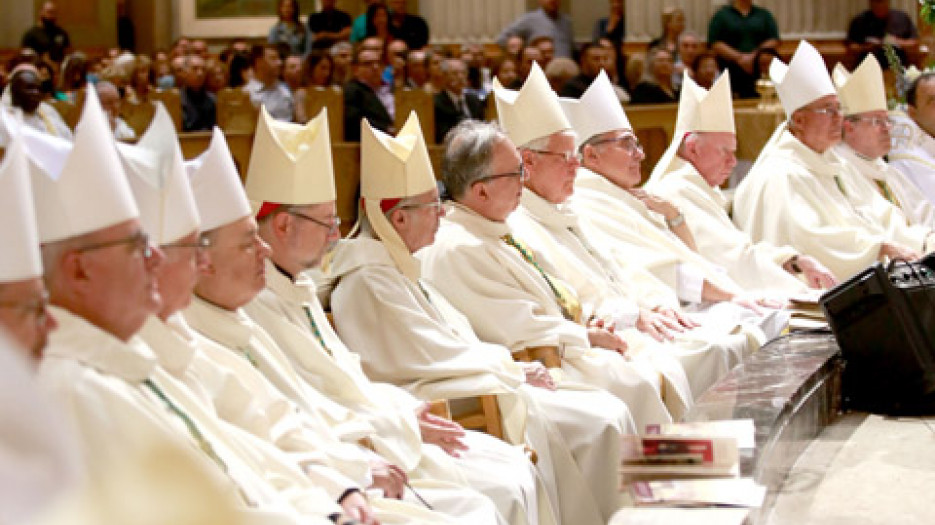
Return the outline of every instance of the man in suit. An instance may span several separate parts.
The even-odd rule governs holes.
[[[360,142],[361,119],[366,118],[373,127],[389,133],[393,131],[393,119],[389,110],[381,101],[376,92],[381,87],[383,66],[379,52],[362,46],[355,52],[352,64],[354,68],[354,77],[345,85],[344,92],[345,122],[345,140],[349,142]]]
[[[445,75],[445,87],[434,96],[436,143],[441,143],[449,130],[463,120],[468,119],[484,119],[484,103],[476,94],[465,90],[467,83],[467,66],[461,59],[450,58],[445,60],[442,64],[442,70]]]

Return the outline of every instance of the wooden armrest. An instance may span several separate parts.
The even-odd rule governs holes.
[[[531,347],[514,352],[513,356],[516,361],[528,362],[537,361],[541,363],[548,368],[561,368],[561,357],[558,348],[553,346],[542,346],[540,347]]]
[[[450,408],[447,400],[442,399],[429,402],[429,412],[437,416],[448,420],[452,420]]]

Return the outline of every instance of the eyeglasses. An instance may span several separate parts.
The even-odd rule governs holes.
[[[327,229],[330,234],[339,231],[341,221],[339,217],[332,217],[330,222],[326,222],[294,211],[290,211],[289,214],[299,218],[307,220]]]
[[[596,145],[612,143],[620,143],[624,149],[630,154],[634,154],[638,151],[643,151],[642,145],[635,136],[629,135],[625,135],[623,136],[599,140],[594,141],[589,144]]]
[[[442,209],[443,203],[438,199],[436,199],[427,203],[417,203],[398,205],[395,209],[414,209],[427,208],[431,209],[436,212]]]
[[[43,324],[48,320],[49,292],[43,291],[40,298],[27,301],[0,301],[0,308],[6,308],[20,311],[23,315],[32,316],[35,320],[37,324]]]
[[[153,248],[149,242],[149,236],[141,230],[136,233],[125,238],[86,245],[75,250],[80,253],[123,245],[130,245],[133,249],[133,253],[139,253],[145,258],[151,258],[154,252]]]
[[[524,164],[521,162],[517,171],[494,174],[479,178],[471,183],[482,183],[501,178],[510,177],[517,177],[521,183],[529,179],[529,175]]]
[[[831,117],[839,117],[843,115],[843,108],[839,105],[837,106],[821,108],[811,108],[805,107],[801,108],[802,110]]]
[[[555,156],[561,158],[564,163],[569,164],[580,161],[580,157],[577,153],[573,152],[558,152],[543,150],[529,149],[528,151],[543,155]]]
[[[180,242],[162,245],[159,247],[163,250],[180,249],[190,249],[203,250],[209,248],[211,245],[211,241],[209,237],[200,237],[196,242],[186,243],[180,243]]]
[[[854,116],[847,119],[853,121],[857,121],[869,123],[871,126],[878,127],[892,127],[895,123],[887,117],[874,116],[876,117]]]

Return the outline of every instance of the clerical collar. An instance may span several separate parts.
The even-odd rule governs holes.
[[[290,281],[290,282],[294,282],[295,278],[286,270],[274,262],[273,263],[271,258],[270,261],[276,269],[278,271]]]

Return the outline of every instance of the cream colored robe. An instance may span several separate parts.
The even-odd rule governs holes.
[[[807,289],[805,283],[783,269],[782,265],[798,252],[790,246],[776,246],[766,242],[754,243],[746,233],[737,228],[728,214],[729,202],[719,188],[710,186],[690,163],[677,159],[673,163],[671,170],[658,179],[647,184],[646,189],[672,202],[683,214],[693,236],[699,253],[708,260],[725,269],[730,277],[743,289],[788,294],[800,293]]]
[[[685,302],[688,310],[706,314],[702,324],[711,327],[722,327],[730,332],[737,325],[743,326],[743,330],[762,343],[781,334],[788,322],[788,313],[778,310],[762,315],[730,302],[707,303],[701,301],[703,282],[707,280],[732,293],[741,293],[745,291],[721,269],[716,267],[686,245],[670,231],[661,215],[651,211],[638,199],[627,191],[588,169],[579,167],[574,192],[567,205],[579,218],[583,230],[595,246],[620,265],[639,264],[659,278]]]
[[[330,398],[365,418],[378,430],[372,440],[377,451],[389,450],[387,455],[417,458],[423,454],[423,445],[415,411],[422,403],[404,390],[390,384],[371,382],[361,369],[358,356],[350,352],[334,332],[315,295],[315,283],[302,276],[295,284],[267,260],[267,288],[244,309],[276,342],[301,378]],[[494,500],[510,523],[519,524],[536,522],[538,499],[533,468],[522,451],[484,434],[469,431],[465,439],[470,448],[462,457],[455,459],[471,486]],[[325,340],[328,350],[323,349],[311,330],[310,315]],[[548,499],[543,493],[543,504],[548,506]],[[492,471],[500,472],[496,477],[489,476]]]
[[[590,347],[586,327],[565,319],[548,284],[534,267],[500,238],[511,231],[507,224],[491,221],[460,205],[454,205],[438,231],[435,243],[419,252],[426,280],[445,295],[448,301],[467,317],[477,335],[483,340],[506,346],[513,352],[532,347],[547,346],[557,347],[563,356],[561,369],[565,379],[604,389],[626,403],[639,429],[647,424],[671,420],[671,416],[661,398],[659,373],[650,363],[643,361],[628,361],[614,351]]]
[[[764,149],[754,166],[738,187],[734,198],[733,221],[756,241],[765,241],[778,245],[789,245],[818,259],[840,280],[845,280],[877,260],[882,242],[891,241],[882,227],[858,213],[838,186],[838,180],[847,193],[849,185],[844,176],[846,167],[831,149],[821,155],[807,147],[786,130],[778,138],[774,144]],[[910,248],[921,249],[921,243]]]
[[[892,175],[897,172],[881,159],[868,160],[862,157],[848,145],[841,143],[833,148],[835,152],[844,162],[848,169],[844,174],[848,183],[848,199],[859,213],[883,227],[888,238],[907,246],[921,246],[920,251],[925,252],[933,240],[931,225],[913,225],[901,208],[893,204],[882,195],[874,180],[879,179],[888,181],[897,178]]]
[[[148,451],[155,440],[166,440],[186,446],[193,458],[240,500],[244,514],[250,516],[255,523],[265,523],[267,518],[279,523],[329,523],[324,517],[341,510],[333,500],[316,488],[298,468],[284,461],[273,447],[249,446],[247,436],[216,418],[195,396],[187,394],[183,385],[157,367],[156,359],[149,347],[138,338],[123,342],[67,311],[53,307],[53,314],[59,322],[59,328],[51,334],[49,344],[39,370],[39,380],[58,401],[78,432],[85,461],[88,466],[111,464],[126,456],[137,456]],[[143,384],[146,379],[153,381],[190,418],[224,463],[224,470],[199,448],[182,419],[168,409],[166,404]]]
[[[364,235],[341,244],[334,257],[331,272],[337,282],[331,301],[337,327],[347,341],[361,356],[365,370],[372,376],[399,384],[420,396],[454,398],[498,393],[508,438],[514,441],[527,439],[539,456],[538,466],[559,508],[563,523],[604,523],[620,504],[616,483],[620,433],[634,431],[634,426],[626,408],[619,400],[599,390],[579,390],[563,389],[553,392],[526,385],[523,371],[503,346],[480,342],[468,322],[431,284],[421,281],[418,285],[404,276],[394,264],[382,242]]]
[[[334,422],[345,442],[371,437],[370,433],[355,436],[341,433],[341,424],[348,419],[360,419],[352,412],[321,394],[301,377],[272,338],[240,309],[231,311],[214,306],[197,297],[193,297],[191,305],[184,311],[184,318],[195,331],[210,340],[249,361],[284,395],[306,411],[314,412],[326,406],[328,414],[342,416]],[[450,516],[460,523],[503,523],[504,519],[488,499],[472,490],[463,471],[454,460],[438,447],[427,445],[422,448],[422,455],[386,456],[390,462],[399,466],[410,476],[412,485],[436,510]],[[380,452],[391,455],[392,449],[385,447]]]
[[[156,353],[160,366],[214,406],[225,420],[265,442],[273,444],[289,455],[289,460],[296,462],[309,477],[314,485],[321,488],[336,502],[348,489],[362,489],[370,484],[369,465],[371,454],[358,446],[342,443],[319,417],[301,410],[285,398],[258,372],[242,358],[191,332],[180,315],[175,315],[166,323],[152,317],[138,334]],[[390,500],[371,493],[369,499],[378,518],[384,523],[431,523],[452,522],[447,517],[426,509],[410,493],[405,501]]]
[[[886,180],[896,195],[908,216],[916,222],[932,226],[931,211],[935,203],[935,139],[917,125],[907,114],[890,114],[895,124],[893,147],[888,154],[889,164],[903,176],[898,179]],[[917,201],[920,194],[928,204],[927,207]],[[910,207],[912,211],[905,208]]]
[[[41,391],[34,375],[33,364],[25,351],[12,341],[0,326],[0,420],[4,426],[0,433],[0,524],[24,523],[68,490],[73,489],[86,470],[79,459],[76,436],[65,423],[57,406]]]
[[[671,343],[659,343],[635,328],[639,310],[639,299],[628,289],[626,278],[610,257],[606,257],[584,234],[576,214],[565,205],[553,205],[530,190],[525,188],[518,211],[507,220],[515,235],[534,250],[541,265],[573,286],[583,306],[584,317],[592,316],[616,322],[618,330],[637,359],[650,359],[668,379],[666,396],[678,398],[666,401],[677,420],[692,403],[694,399],[727,373],[745,355],[753,352],[759,345],[755,339],[749,342],[739,327],[734,334],[717,334],[708,329],[686,332]],[[681,413],[671,408],[681,404]]]

